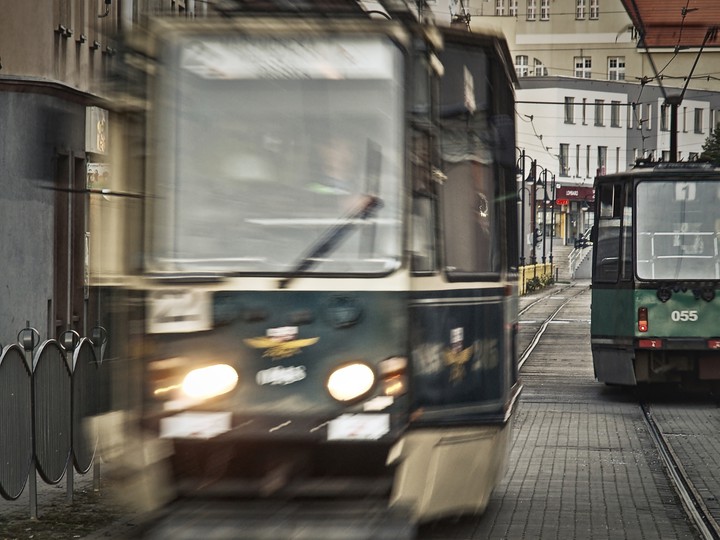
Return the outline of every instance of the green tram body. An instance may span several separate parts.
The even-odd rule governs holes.
[[[596,201],[593,249],[591,344],[595,374],[598,380],[609,384],[630,385],[660,383],[683,383],[720,380],[720,301],[717,297],[720,274],[720,170],[705,163],[666,163],[639,166],[627,172],[598,177],[595,183]]]
[[[514,407],[520,391],[517,369],[517,227],[514,158],[514,70],[502,37],[429,26],[415,21],[247,16],[212,20],[159,20],[148,34],[141,60],[153,56],[158,62],[147,73],[147,90],[137,91],[132,75],[128,93],[149,107],[127,115],[117,159],[125,165],[116,179],[127,192],[141,176],[146,194],[140,211],[136,205],[122,241],[142,250],[142,270],[125,277],[136,319],[129,322],[133,351],[143,367],[142,427],[172,443],[175,480],[191,489],[221,480],[243,493],[263,496],[297,494],[346,496],[378,492],[417,521],[482,511],[506,469]],[[323,134],[355,137],[354,153],[362,158],[351,209],[338,210],[343,192],[328,184],[310,193],[294,185],[312,165],[310,145]],[[216,384],[215,393],[189,399],[185,385],[191,372]],[[139,147],[148,149],[140,161],[126,161]],[[353,387],[353,394],[331,394],[331,388]],[[372,63],[357,57],[349,61],[358,51],[373,56]],[[137,262],[139,254],[130,247],[129,259]]]

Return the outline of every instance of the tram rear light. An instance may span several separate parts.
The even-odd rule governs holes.
[[[649,327],[648,320],[648,311],[646,307],[640,307],[638,310],[638,332],[647,332]]]
[[[661,349],[663,345],[662,339],[640,339],[638,342],[638,347],[644,349]]]
[[[331,373],[326,383],[326,387],[331,396],[338,401],[343,402],[348,402],[361,397],[368,393],[372,388],[375,382],[375,375],[372,369],[366,364],[359,362],[342,365]]]
[[[720,349],[720,339],[710,339],[707,341],[707,345],[709,349],[713,349],[717,350]]]

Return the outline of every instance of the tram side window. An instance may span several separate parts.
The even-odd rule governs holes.
[[[603,282],[616,282],[619,276],[621,248],[621,235],[623,231],[621,225],[624,208],[621,185],[600,185],[596,198],[599,202],[599,218],[597,222],[598,231],[597,236],[597,243],[594,247],[596,264],[593,275],[594,281]]]
[[[633,200],[633,190],[627,189],[625,194],[622,227],[622,280],[627,281],[632,280],[633,274],[633,236],[632,232]]]
[[[465,161],[446,166],[447,180],[442,188],[442,205],[444,232],[445,264],[448,275],[451,279],[474,278],[481,274],[497,274],[500,270],[501,253],[498,239],[496,219],[497,213],[495,191],[496,187],[492,167],[472,161]]]
[[[435,228],[435,217],[433,199],[427,196],[417,195],[413,197],[411,250],[412,256],[412,271],[420,273],[431,272],[435,269],[435,242],[434,238]]]

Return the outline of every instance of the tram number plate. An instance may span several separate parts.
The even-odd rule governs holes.
[[[210,295],[203,291],[178,289],[176,290],[161,290],[150,293],[148,300],[148,333],[155,333],[195,332],[209,330],[212,326],[211,315],[212,309]]]
[[[384,435],[389,432],[390,426],[389,414],[344,414],[328,422],[327,440],[375,440],[380,438]]]
[[[160,438],[191,438],[208,439],[217,436],[230,430],[231,426],[231,412],[195,412],[189,411],[161,419],[160,424]]]

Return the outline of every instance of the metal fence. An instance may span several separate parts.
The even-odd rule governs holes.
[[[18,343],[3,347],[0,360],[0,496],[12,501],[19,498],[27,485],[29,489],[31,518],[37,517],[37,476],[49,484],[58,484],[67,473],[68,485],[68,498],[72,498],[73,469],[83,475],[93,466],[98,441],[97,434],[92,432],[90,419],[100,412],[100,381],[102,365],[102,355],[107,339],[107,333],[100,327],[93,329],[93,339],[82,338],[74,331],[65,332],[59,340],[46,340],[40,344],[38,331],[28,327],[18,333]]]

